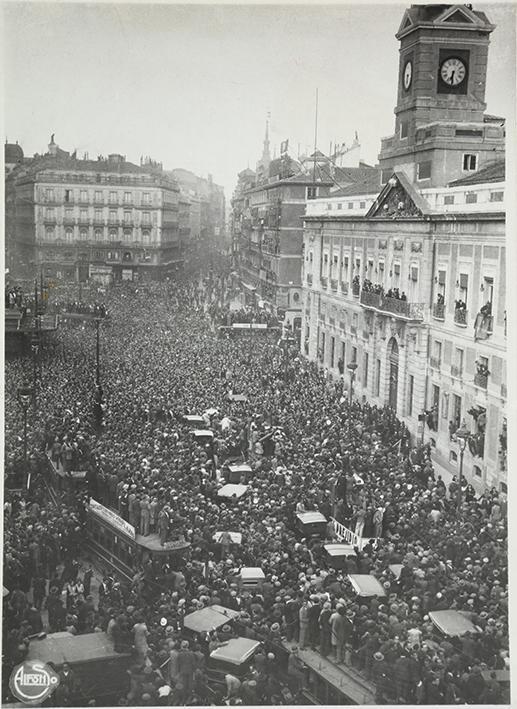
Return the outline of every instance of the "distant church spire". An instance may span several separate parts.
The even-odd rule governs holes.
[[[271,159],[270,154],[269,128],[270,114],[268,111],[266,122],[266,126],[265,135],[263,146],[262,162],[269,164]]]

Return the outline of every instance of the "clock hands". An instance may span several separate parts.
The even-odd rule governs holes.
[[[455,70],[452,70],[451,74],[450,75],[450,83],[453,84],[454,82],[454,78]]]

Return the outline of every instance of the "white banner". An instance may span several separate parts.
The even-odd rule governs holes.
[[[136,537],[135,528],[113,511],[105,507],[92,498],[91,497],[89,505],[91,511],[133,539]]]

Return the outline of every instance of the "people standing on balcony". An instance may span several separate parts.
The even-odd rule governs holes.
[[[440,293],[438,293],[437,298],[437,304],[440,305],[445,305],[445,302],[444,295]]]
[[[466,311],[466,303],[460,299],[455,301],[455,310],[459,310]]]

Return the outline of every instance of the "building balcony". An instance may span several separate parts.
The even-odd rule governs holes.
[[[487,389],[488,378],[488,374],[479,373],[479,372],[474,375],[474,384],[479,387],[485,389]]]
[[[452,376],[457,378],[461,378],[463,374],[463,370],[462,367],[454,364],[452,364],[451,367],[451,374]]]
[[[320,282],[322,286],[322,287],[327,288],[328,282],[328,278],[325,276],[321,276],[320,278]]]
[[[360,301],[363,306],[397,317],[400,317],[409,320],[422,321],[424,317],[424,303],[414,303],[391,297],[388,297],[378,293],[366,292],[362,290]]]
[[[349,286],[348,282],[343,282],[343,280],[340,284],[341,292],[345,294],[348,294],[349,290]]]
[[[308,286],[312,286],[313,282],[313,278],[312,274],[307,274],[306,278]]]
[[[362,290],[360,298],[360,302],[362,305],[369,306],[376,309],[381,309],[381,294],[370,292]]]
[[[459,325],[463,327],[467,327],[467,321],[468,311],[464,309],[456,309],[454,315],[454,322]]]
[[[443,303],[434,303],[432,312],[433,318],[440,320],[444,320],[445,318],[445,304]]]
[[[338,280],[336,279],[330,279],[331,290],[333,291],[337,291],[338,289]]]
[[[440,370],[441,366],[441,359],[436,357],[431,357],[430,359],[430,363],[431,367],[437,370]]]
[[[75,226],[77,223],[77,219],[73,217],[64,217],[63,220],[63,225],[66,226]]]

